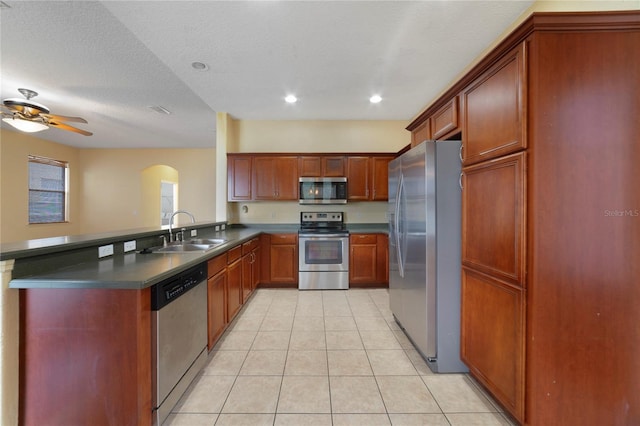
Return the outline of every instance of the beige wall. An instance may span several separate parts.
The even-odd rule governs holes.
[[[287,121],[232,120],[231,126],[233,130],[230,134],[227,146],[228,152],[285,152],[294,153],[317,152],[396,152],[410,143],[410,133],[404,129],[409,122],[403,120],[395,121],[309,120]]]
[[[178,206],[193,213],[198,221],[215,220],[215,201],[216,187],[215,164],[215,149],[80,149],[46,141],[29,134],[2,129],[0,135],[0,243],[64,235],[88,234],[161,225],[158,208],[158,215],[145,217],[145,205],[142,173],[144,169],[156,165],[167,165],[177,171],[179,193]],[[30,154],[52,158],[69,162],[69,223],[28,225],[28,158]],[[178,222],[189,219],[181,216],[176,218]]]
[[[65,235],[73,235],[81,232],[80,207],[82,200],[79,195],[81,190],[80,177],[82,168],[80,163],[78,149],[46,141],[27,133],[0,129],[0,242],[6,242]],[[28,155],[35,155],[69,162],[69,190],[68,223],[29,225],[28,220]]]
[[[82,180],[83,184],[82,223],[82,233],[94,233],[109,230],[128,229],[160,225],[160,218],[158,213],[157,222],[153,223],[153,216],[145,218],[144,212],[150,207],[144,205],[144,197],[142,173],[146,168],[156,165],[165,165],[176,169],[178,177],[178,207],[192,213],[198,221],[215,220],[215,200],[216,188],[215,165],[215,148],[209,149],[82,149],[79,155],[83,168]],[[185,215],[176,216],[176,222],[189,220]],[[160,178],[156,179],[158,186]]]

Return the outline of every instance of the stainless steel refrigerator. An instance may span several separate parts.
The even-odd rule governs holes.
[[[392,161],[389,165],[389,279],[390,307],[397,321],[425,359],[432,371],[442,373],[464,372],[469,371],[460,359],[460,304],[461,190],[459,182],[461,168],[460,153],[461,141],[425,141]]]

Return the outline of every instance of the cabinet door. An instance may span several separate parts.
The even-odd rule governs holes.
[[[229,155],[227,159],[228,163],[228,201],[236,201],[251,200],[252,196],[252,157],[248,156],[233,156]]]
[[[253,278],[252,274],[253,270],[252,263],[253,256],[252,256],[251,252],[242,257],[242,303],[244,304],[248,299],[252,292],[252,288]]]
[[[298,158],[299,177],[321,177],[322,173],[322,164],[320,156],[302,156]]]
[[[430,119],[426,119],[425,121],[412,131],[411,138],[411,147],[414,147],[426,140],[431,140]]]
[[[344,157],[340,156],[322,156],[322,177],[343,177],[346,175],[345,170],[345,162]]]
[[[359,156],[349,156],[347,160],[347,181],[348,199],[356,201],[359,200],[369,200],[369,181],[370,177],[369,164],[369,157]]]
[[[222,270],[208,280],[208,348],[210,351],[225,329],[227,324],[227,307],[226,294],[227,270]]]
[[[377,281],[384,284],[388,285],[389,279],[389,253],[388,234],[377,234]]]
[[[526,148],[526,88],[527,80],[525,64],[524,42],[504,57],[462,92],[463,152],[463,164],[468,165],[492,158],[496,158]]]
[[[296,284],[298,281],[298,263],[297,238],[297,234],[271,234],[270,257],[270,281],[273,283]]]
[[[371,184],[372,190],[370,194],[373,201],[388,201],[388,164],[395,157],[371,157],[372,167],[371,166],[372,172]]]
[[[524,421],[525,349],[525,290],[513,286],[464,267],[462,271],[461,304],[461,358],[468,366],[476,378],[520,421]]]
[[[261,276],[261,248],[257,246],[252,253],[253,257],[252,270],[252,290],[256,289],[260,282]]]
[[[349,267],[350,283],[357,284],[363,284],[376,283],[378,277],[377,268],[378,264],[377,259],[377,238],[375,234],[352,234],[350,237],[350,263]]]
[[[227,305],[227,321],[230,322],[235,316],[239,310],[242,304],[242,260],[240,258],[227,266],[227,286],[228,290]]]
[[[272,200],[277,198],[277,194],[275,176],[276,161],[275,157],[255,157],[253,161],[253,198],[257,200]]]
[[[259,200],[298,200],[298,161],[297,157],[283,157],[269,156],[267,157],[255,157],[253,163],[253,191],[254,199]]]
[[[432,139],[445,139],[459,131],[458,118],[458,97],[454,97],[452,100],[442,107],[431,116],[432,134]]]
[[[278,157],[275,162],[274,176],[276,191],[276,199],[281,200],[293,200],[297,201],[299,197],[298,190],[298,162],[297,157]]]
[[[462,215],[462,264],[469,267],[515,284],[524,286],[525,266],[526,219],[525,210],[526,184],[526,153],[521,153],[463,168]]]

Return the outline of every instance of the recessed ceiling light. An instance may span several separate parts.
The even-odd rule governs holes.
[[[193,69],[200,71],[206,71],[209,69],[208,65],[202,62],[193,62],[191,65]]]
[[[285,97],[285,101],[288,103],[296,103],[297,101],[297,97],[294,95],[290,94]]]
[[[376,94],[376,95],[371,96],[369,100],[372,103],[377,103],[381,102],[382,99],[381,96]]]

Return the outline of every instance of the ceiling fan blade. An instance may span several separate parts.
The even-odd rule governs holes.
[[[61,129],[70,131],[75,132],[81,134],[85,136],[91,136],[93,133],[74,127],[63,123],[59,123],[51,121],[49,121],[48,124],[49,126],[56,127]]]
[[[40,116],[42,116],[50,120],[63,121],[73,122],[84,123],[86,124],[87,122],[86,120],[80,117],[65,116],[41,113]]]

